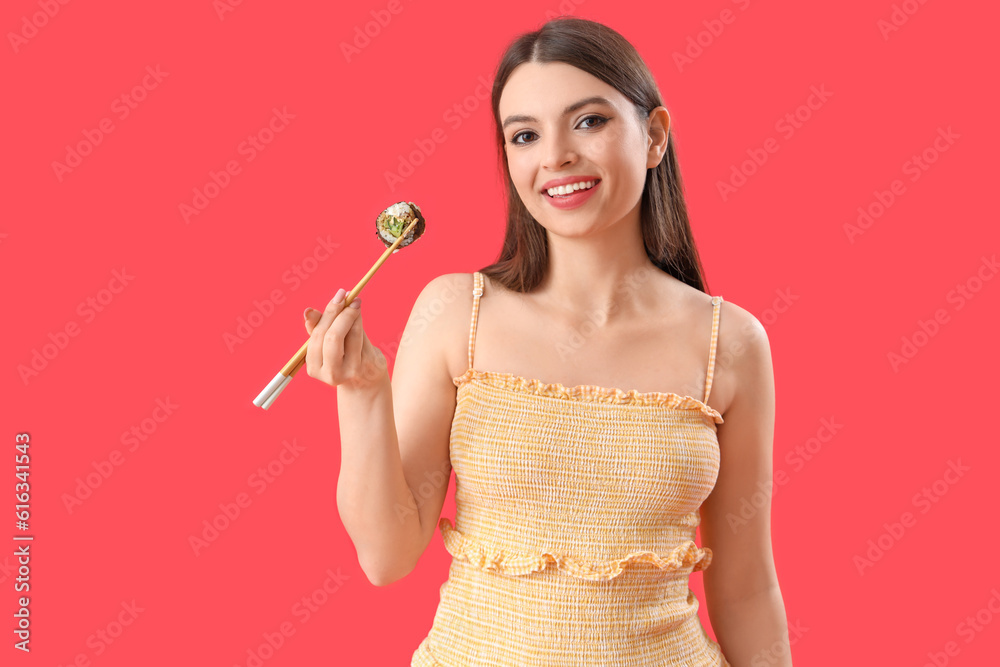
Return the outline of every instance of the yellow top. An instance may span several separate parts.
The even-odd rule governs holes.
[[[444,542],[453,559],[431,630],[412,655],[411,667],[557,667],[606,665],[618,667],[681,666],[730,666],[717,643],[708,638],[697,615],[700,602],[688,586],[690,573],[709,566],[713,553],[695,544],[700,507],[715,485],[720,461],[716,425],[724,422],[721,415],[707,404],[714,370],[721,296],[712,297],[713,321],[704,398],[586,385],[571,387],[472,367],[482,275],[476,272],[469,342],[469,370],[452,380],[458,388],[450,442],[450,459],[456,474],[456,519],[438,521]]]

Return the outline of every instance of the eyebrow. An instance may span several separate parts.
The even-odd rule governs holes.
[[[589,104],[603,104],[612,107],[614,106],[607,98],[600,96],[593,96],[578,101],[567,106],[562,113],[563,117]],[[502,128],[505,129],[511,124],[517,122],[538,122],[537,118],[526,115],[513,115],[508,117],[503,121]]]

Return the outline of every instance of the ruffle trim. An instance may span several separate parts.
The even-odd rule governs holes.
[[[453,383],[458,387],[475,379],[491,386],[533,395],[569,400],[577,400],[624,405],[657,406],[682,410],[696,410],[711,418],[718,424],[725,423],[720,413],[701,401],[689,396],[681,396],[675,393],[651,392],[640,392],[634,389],[626,391],[618,388],[603,387],[595,385],[579,385],[572,387],[567,387],[560,383],[544,383],[539,380],[502,372],[479,370],[470,367],[463,375],[453,378]]]
[[[622,558],[598,562],[587,562],[562,554],[547,552],[532,554],[509,553],[502,550],[490,550],[480,543],[466,537],[454,527],[450,519],[442,518],[438,523],[447,550],[454,558],[465,561],[481,569],[507,575],[522,575],[544,570],[551,565],[574,577],[594,581],[607,581],[619,576],[627,564],[640,562],[653,564],[662,570],[676,570],[693,566],[692,572],[704,570],[711,564],[712,552],[710,548],[699,548],[692,540],[685,540],[664,556],[651,551],[633,552]]]

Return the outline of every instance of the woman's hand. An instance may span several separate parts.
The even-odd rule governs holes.
[[[368,389],[377,386],[387,375],[387,362],[381,351],[370,342],[363,329],[360,310],[361,298],[355,298],[349,306],[345,307],[344,300],[347,291],[341,288],[327,306],[324,312],[309,308],[304,311],[305,327],[310,337],[306,354],[306,370],[308,375],[332,386],[342,385],[354,389]]]

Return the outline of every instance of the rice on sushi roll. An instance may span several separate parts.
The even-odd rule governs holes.
[[[389,207],[379,214],[376,221],[376,235],[387,247],[391,246],[413,220],[417,220],[416,225],[397,247],[396,251],[410,244],[422,235],[425,229],[425,221],[418,206],[412,202],[399,202]]]

